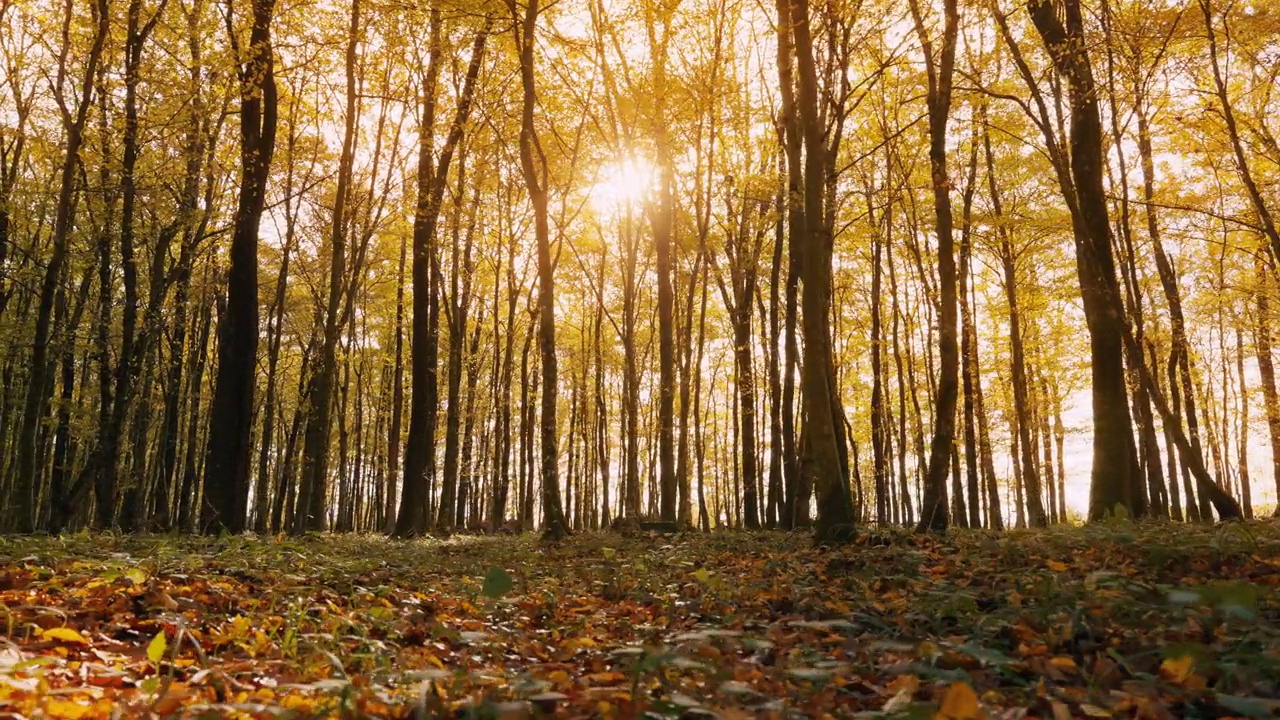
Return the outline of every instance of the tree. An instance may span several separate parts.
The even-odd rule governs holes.
[[[344,64],[345,84],[345,111],[339,163],[329,239],[330,266],[324,311],[319,366],[308,388],[308,423],[304,438],[302,478],[297,529],[301,531],[324,531],[327,526],[327,504],[331,426],[332,396],[336,373],[340,307],[342,303],[347,259],[348,204],[350,200],[357,128],[358,100],[356,88],[358,49],[361,32],[361,0],[351,0]]]
[[[218,329],[218,363],[211,412],[210,436],[203,483],[200,528],[206,534],[244,531],[249,489],[252,420],[258,334],[258,234],[265,203],[266,187],[275,146],[278,105],[271,26],[275,0],[251,0],[250,30],[247,48],[241,45],[233,14],[234,3],[229,2],[226,11],[227,32],[236,57],[240,97],[240,185],[231,244],[227,286],[227,304]]]
[[[1147,514],[1147,500],[1137,459],[1124,368],[1123,334],[1125,329],[1112,249],[1111,229],[1103,183],[1104,163],[1098,93],[1084,40],[1083,13],[1079,0],[1063,0],[1061,11],[1051,0],[1037,0],[1026,7],[1060,75],[1069,79],[1070,136],[1069,149],[1070,182],[1063,180],[1063,189],[1072,212],[1079,279],[1091,341],[1094,448],[1089,517],[1097,521],[1120,506],[1134,518]]]
[[[808,0],[791,0],[790,15],[798,73],[798,106],[805,153],[803,173],[805,225],[798,249],[802,296],[804,351],[801,391],[805,425],[802,470],[809,478],[818,495],[818,515],[814,533],[819,543],[851,537],[854,524],[852,501],[842,458],[843,410],[838,401],[834,379],[830,319],[832,259],[832,241],[821,220],[824,216],[824,185],[827,175],[822,123],[818,110],[818,85]]]
[[[442,15],[438,7],[431,11],[429,56],[422,97],[423,109],[417,172],[418,194],[414,215],[412,276],[413,280],[413,298],[411,340],[411,370],[413,389],[400,511],[393,533],[398,537],[407,537],[424,533],[429,520],[430,488],[426,478],[434,462],[437,340],[432,321],[438,311],[438,266],[437,223],[452,159],[462,139],[472,106],[476,81],[479,75],[491,20],[475,36],[466,75],[449,131],[436,159],[434,137],[439,63],[443,62],[441,36]]]
[[[522,95],[522,118],[520,136],[520,153],[521,169],[534,214],[538,278],[538,331],[542,379],[540,426],[540,475],[544,508],[544,536],[554,541],[569,535],[561,501],[558,477],[557,411],[556,402],[558,380],[555,335],[554,267],[551,259],[547,203],[547,164],[535,124],[535,109],[537,101],[534,55],[535,32],[539,11],[539,0],[528,0],[522,18],[514,0],[507,0],[514,23],[513,31],[520,64]]]
[[[49,352],[54,306],[73,228],[76,206],[76,172],[93,97],[94,87],[110,26],[109,0],[96,0],[89,6],[93,20],[92,44],[86,58],[74,106],[59,105],[65,149],[61,164],[49,259],[41,281],[25,398],[19,433],[14,487],[10,490],[6,524],[12,532],[31,532],[36,526],[36,493],[43,470],[39,461],[38,430],[47,408]],[[70,69],[71,33],[75,17],[74,2],[66,0],[55,88],[60,100]]]
[[[939,58],[935,61],[934,50],[918,0],[912,0],[910,5],[916,31],[924,53],[928,83],[929,153],[935,212],[941,312],[939,322],[939,349],[941,364],[929,461],[924,487],[923,508],[918,530],[945,530],[948,525],[946,479],[955,437],[955,419],[959,386],[959,351],[957,341],[957,296],[952,209],[950,197],[951,183],[947,167],[947,125],[949,120],[959,17],[956,0],[945,0],[943,10],[944,26]]]

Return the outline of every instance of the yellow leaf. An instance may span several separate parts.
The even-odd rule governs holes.
[[[66,718],[72,720],[89,717],[93,714],[94,708],[88,704],[84,704],[71,700],[56,698],[50,698],[45,704],[45,713],[47,717]]]
[[[1160,667],[1160,674],[1170,681],[1176,684],[1186,684],[1193,674],[1195,660],[1189,654],[1175,658],[1168,658],[1163,661]]]
[[[976,692],[966,682],[956,682],[951,685],[946,692],[938,712],[935,716],[935,720],[978,720],[983,717]]]
[[[1061,573],[1068,571],[1068,566],[1064,563],[1053,560],[1046,561],[1046,565],[1052,572]]]
[[[60,641],[66,643],[72,643],[84,645],[88,645],[89,641],[77,631],[71,628],[65,627],[60,627],[41,631],[41,636],[46,639]]]

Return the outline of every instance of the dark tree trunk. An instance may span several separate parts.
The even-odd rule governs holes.
[[[355,143],[357,139],[357,53],[360,40],[361,0],[351,0],[344,60],[345,90],[344,124],[329,239],[329,275],[323,317],[320,355],[308,395],[308,423],[304,438],[299,531],[324,531],[327,523],[329,463],[333,402],[333,390],[337,368],[337,349],[341,324],[339,318],[347,260],[348,203],[351,193]]]
[[[516,46],[519,55],[523,106],[520,139],[520,152],[522,173],[534,212],[534,218],[538,279],[538,327],[542,380],[540,427],[540,473],[544,515],[544,537],[553,541],[567,536],[570,531],[565,521],[558,478],[558,457],[556,413],[558,370],[555,340],[554,268],[551,255],[548,218],[548,168],[534,122],[536,101],[534,36],[539,12],[539,0],[528,0],[521,19],[514,0],[507,0],[513,19],[517,21],[514,27]]]
[[[977,357],[977,337],[970,297],[972,242],[972,207],[977,183],[978,147],[976,126],[971,139],[967,178],[963,194],[961,239],[957,272],[958,298],[961,321],[961,372],[963,391],[963,439],[965,459],[965,485],[968,497],[968,528],[982,528],[981,498],[975,418],[976,396],[980,391],[980,368]]]
[[[1000,242],[998,254],[1004,276],[1004,288],[1009,311],[1009,327],[1011,382],[1014,399],[1014,424],[1016,431],[1013,440],[1018,455],[1016,465],[1021,474],[1015,479],[1026,488],[1026,501],[1027,523],[1033,527],[1043,527],[1048,523],[1041,498],[1040,481],[1031,441],[1030,403],[1021,314],[1017,289],[1016,259],[1009,235],[1010,231],[1003,223],[998,226]],[[987,170],[988,187],[994,214],[999,221],[1003,216],[1002,204],[995,172],[994,156],[988,131],[984,130],[983,141]],[[1022,509],[1021,505],[1018,512],[1021,518]]]
[[[1084,40],[1083,15],[1080,0],[1063,0],[1062,15],[1051,0],[1034,0],[1026,7],[1060,74],[1069,78],[1071,128],[1069,148],[1078,272],[1086,319],[1090,336],[1093,401],[1094,448],[1089,517],[1093,520],[1101,519],[1120,505],[1133,518],[1147,514],[1147,499],[1138,463],[1129,406],[1124,364],[1125,323],[1116,276],[1106,196],[1103,187],[1104,164],[1098,94]]]
[[[871,312],[871,359],[872,385],[870,422],[872,438],[874,484],[876,499],[876,520],[881,526],[890,523],[891,511],[890,499],[891,470],[888,450],[890,434],[888,412],[884,388],[882,320],[882,256],[885,239],[872,215],[868,214],[869,221],[872,225]],[[868,210],[872,209],[871,202],[868,196]]]
[[[39,443],[40,427],[48,409],[48,395],[51,385],[48,374],[53,364],[49,359],[55,298],[66,260],[76,209],[76,172],[99,66],[110,27],[109,0],[93,0],[91,7],[95,23],[91,47],[87,56],[74,108],[64,121],[65,149],[61,165],[49,256],[40,286],[28,378],[18,439],[18,451],[13,484],[8,494],[8,508],[2,525],[11,532],[28,533],[35,529],[36,497],[44,470],[40,461]],[[61,96],[71,40],[70,33],[74,12],[72,0],[66,1],[56,89]]]
[[[449,358],[445,447],[441,502],[436,524],[444,530],[460,525],[461,506],[459,458],[460,444],[459,432],[463,413],[461,394],[464,365],[466,361],[467,329],[473,272],[472,251],[476,221],[476,213],[480,204],[479,185],[473,195],[465,243],[461,239],[466,157],[465,153],[459,157],[458,178],[454,196],[455,202],[452,232],[450,311],[448,318],[449,330]]]
[[[794,413],[795,403],[795,372],[799,362],[799,351],[796,335],[798,313],[799,255],[806,226],[802,145],[803,140],[795,97],[796,84],[793,71],[793,37],[791,24],[795,13],[791,6],[793,0],[775,0],[777,16],[777,66],[781,99],[780,118],[780,133],[786,156],[786,207],[788,258],[785,287],[785,311],[783,332],[784,350],[783,382],[781,404],[783,478],[785,490],[783,525],[787,529],[808,523],[810,495],[801,476],[797,448]]]
[[[176,503],[177,529],[186,532],[195,531],[199,512],[197,504],[199,474],[198,459],[205,448],[201,440],[208,438],[199,431],[205,424],[206,416],[201,407],[204,388],[204,372],[208,363],[209,345],[212,335],[215,300],[206,297],[201,304],[199,328],[196,341],[192,347],[190,363],[192,367],[188,392],[187,425],[182,479]],[[217,305],[223,302],[218,298]]]
[[[462,138],[472,105],[475,87],[489,30],[488,24],[476,34],[462,91],[449,132],[436,163],[432,162],[439,68],[442,61],[441,28],[441,11],[437,8],[431,11],[431,49],[423,93],[424,110],[417,171],[418,193],[413,232],[413,318],[411,336],[411,369],[413,389],[400,511],[394,531],[397,537],[408,537],[424,533],[430,516],[431,490],[429,476],[434,474],[436,415],[437,411],[438,299],[439,252],[436,227],[452,157]]]
[[[659,179],[658,202],[650,207],[650,218],[656,257],[658,333],[659,337],[658,428],[658,481],[656,490],[660,499],[659,517],[666,522],[676,522],[678,511],[678,490],[674,441],[674,404],[676,388],[675,367],[675,320],[672,272],[675,172],[670,144],[666,107],[668,42],[672,31],[672,19],[668,11],[662,13],[662,23],[655,22],[652,12],[645,14],[653,79],[653,133]],[[656,29],[660,23],[663,28],[660,37]]]
[[[822,542],[852,538],[854,530],[854,519],[848,480],[843,469],[840,434],[843,430],[843,408],[837,403],[830,319],[832,268],[832,241],[821,220],[824,216],[824,182],[827,176],[823,124],[818,112],[818,80],[816,71],[808,0],[791,0],[791,15],[799,78],[798,104],[806,154],[804,172],[804,201],[806,221],[799,265],[803,288],[801,304],[803,313],[804,355],[801,392],[804,411],[805,460],[802,468],[818,495],[818,515],[815,531],[815,540]]]
[[[240,90],[241,182],[231,244],[226,313],[219,322],[218,365],[210,418],[210,432],[203,485],[200,528],[204,534],[239,533],[245,529],[249,484],[253,402],[256,371],[259,317],[258,298],[258,231],[265,204],[266,184],[274,148],[277,120],[277,98],[270,27],[275,0],[253,0],[250,39],[238,69]]]
[[[137,93],[144,47],[165,5],[162,1],[151,19],[143,22],[141,0],[129,0],[127,8],[124,76],[125,84],[124,120],[120,177],[121,214],[119,239],[124,299],[121,320],[121,342],[109,412],[100,426],[95,446],[84,468],[84,482],[92,481],[95,499],[95,525],[105,528],[114,526],[120,451],[124,422],[129,410],[135,381],[140,368],[142,343],[137,343],[138,287],[134,242],[137,193],[135,175],[139,154],[138,110]]]
[[[297,139],[297,131],[291,130],[287,142],[288,156],[291,160],[287,166],[284,191],[285,235],[282,251],[281,264],[277,276],[268,330],[267,384],[262,411],[262,428],[257,473],[255,480],[255,507],[253,528],[256,533],[265,533],[269,527],[270,501],[269,462],[275,435],[275,420],[278,412],[277,403],[278,366],[283,334],[284,310],[291,253],[296,224],[296,217],[292,194],[294,186],[294,151]]]
[[[939,339],[940,370],[930,455],[922,502],[922,515],[917,531],[944,531],[949,524],[946,482],[949,462],[954,450],[955,420],[959,387],[959,350],[957,340],[957,320],[958,310],[952,209],[950,196],[951,184],[947,166],[947,126],[950,114],[952,82],[959,17],[956,0],[943,0],[944,27],[939,58],[935,60],[933,46],[926,29],[918,0],[911,0],[910,6],[924,54],[928,81],[928,103],[931,179],[934,199],[940,296]],[[958,509],[962,500],[956,499]]]
[[[1253,519],[1251,478],[1248,461],[1250,410],[1244,363],[1244,349],[1243,330],[1237,326],[1235,336],[1236,373],[1238,381],[1240,406],[1239,413],[1239,425],[1237,443],[1237,456],[1241,489],[1241,501],[1244,517]]]

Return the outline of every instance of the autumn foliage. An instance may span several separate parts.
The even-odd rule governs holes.
[[[366,537],[192,540],[95,536],[10,541],[0,576],[9,639],[0,646],[0,704],[21,717],[345,717],[714,717],[874,717],[970,719],[984,717],[1269,717],[1278,706],[1280,530],[1274,523],[1177,529],[1124,524],[1030,534],[954,533],[946,539],[890,533],[868,535],[856,546],[817,550],[800,534],[641,536],[591,535],[551,547],[520,536],[398,542]]]

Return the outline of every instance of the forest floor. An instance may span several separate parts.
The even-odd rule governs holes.
[[[0,586],[5,636],[0,637],[0,717],[465,717],[516,719],[530,717],[896,717],[900,718],[1273,717],[1280,709],[1280,523],[1263,521],[1214,527],[1126,524],[1001,533],[955,531],[942,538],[884,531],[845,547],[815,550],[804,533],[730,533],[628,537],[590,533],[550,547],[531,537],[469,537],[401,542],[376,537],[220,538],[88,536],[0,539]]]

